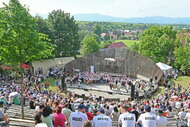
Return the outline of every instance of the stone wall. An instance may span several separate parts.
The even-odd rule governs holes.
[[[130,76],[134,78],[137,78],[137,75],[141,75],[141,77],[146,77],[146,79],[153,79],[154,82],[158,82],[160,79],[162,75],[162,72],[158,66],[148,58],[137,53],[126,48],[110,48],[106,49],[102,49],[101,51],[95,53],[89,54],[89,55],[82,58],[79,58],[70,62],[67,65],[66,63],[66,68],[69,70],[74,67],[82,71],[88,71],[90,70],[90,66],[93,65],[95,68],[95,72],[106,72],[115,73],[123,75]],[[107,58],[113,58],[117,61],[109,61],[104,59]]]

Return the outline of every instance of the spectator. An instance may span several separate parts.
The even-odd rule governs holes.
[[[67,122],[69,119],[70,115],[72,112],[69,108],[69,104],[65,104],[65,108],[62,109],[62,113],[65,114]]]
[[[157,127],[157,118],[155,114],[151,113],[151,107],[148,105],[146,105],[145,108],[145,113],[141,114],[137,122],[139,124],[143,126],[144,127]]]
[[[134,114],[128,112],[129,108],[130,107],[125,105],[123,106],[122,106],[121,110],[122,108],[122,114],[120,116],[118,121],[119,125],[119,126],[126,127],[135,127],[136,126],[135,122],[136,124],[136,118]]]
[[[105,113],[104,109],[102,108],[101,108],[97,110],[97,117],[96,115],[93,119],[93,127],[112,127],[112,121],[110,117],[105,115],[104,113]]]
[[[159,109],[161,110],[158,110],[157,123],[157,127],[166,127],[167,122],[167,118],[163,116],[162,116],[164,112],[162,111],[164,110]]]
[[[60,106],[56,107],[56,113],[53,114],[53,117],[54,127],[65,127],[66,117],[63,113],[61,113],[62,108],[63,107]]]
[[[112,121],[118,121],[120,114],[117,107],[115,107],[114,106],[113,111],[110,116],[112,119]]]
[[[92,127],[92,122],[88,120],[86,121],[85,121],[82,127]]]
[[[47,107],[47,106],[43,109],[42,116],[42,122],[47,124],[48,127],[54,127],[53,125],[53,121],[52,123],[53,119],[53,114],[52,116],[50,107]]]
[[[88,120],[88,118],[86,114],[84,113],[85,111],[85,106],[82,104],[81,103],[78,107],[78,111],[71,113],[70,117],[69,118],[69,123],[70,127],[83,127],[81,126],[85,123],[84,122]]]

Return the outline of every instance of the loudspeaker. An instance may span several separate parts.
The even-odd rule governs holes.
[[[84,88],[84,91],[88,91],[89,90]]]
[[[108,92],[108,94],[113,94],[113,92]]]
[[[131,85],[131,100],[134,100],[135,94],[135,85]]]
[[[155,76],[155,80],[157,80],[157,76]]]
[[[150,81],[152,84],[153,79],[151,77]]]
[[[66,75],[64,73],[61,79],[62,89],[62,90],[66,90],[66,82],[65,84]]]

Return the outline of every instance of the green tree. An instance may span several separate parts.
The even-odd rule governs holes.
[[[29,13],[28,9],[24,6],[20,4],[18,0],[10,0],[9,4],[4,4],[4,7],[0,8],[0,61],[4,64],[10,65],[16,67],[14,68],[18,68],[19,72],[21,75],[21,96],[22,100],[23,100],[23,74],[24,70],[22,68],[22,64],[27,62],[31,62],[38,59],[45,58],[46,58],[51,55],[52,49],[53,51],[52,45],[46,42],[46,36],[43,34],[37,32],[37,26],[35,20]],[[23,101],[21,101],[22,109],[22,118],[24,118],[24,114]]]
[[[175,63],[178,68],[183,72],[186,74],[189,72],[190,68],[190,35],[188,39],[187,37],[187,41],[186,43],[182,43],[182,46],[176,47],[174,52],[175,58]]]
[[[49,37],[52,43],[56,45],[56,48],[54,52],[56,57],[60,57],[60,55],[63,51],[63,56],[75,56],[77,55],[80,48],[80,44],[78,30],[78,26],[75,21],[73,16],[71,17],[69,13],[65,13],[64,11],[60,10],[55,10],[50,13],[49,12],[48,18],[48,22],[50,26],[51,34],[49,34]]]
[[[99,43],[96,38],[93,34],[89,34],[87,35],[86,35],[82,41],[82,45],[80,51],[82,55],[86,55],[90,53],[97,52],[100,48],[98,44],[99,44]]]
[[[139,42],[138,46],[134,46],[137,51],[142,54],[150,58],[155,62],[160,62],[169,63],[169,64],[174,62],[174,56],[173,52],[175,47],[177,46],[176,35],[177,32],[171,27],[170,26],[162,27],[154,26],[144,31],[141,38],[140,43]]]
[[[99,38],[100,37],[102,32],[102,27],[100,25],[95,25],[92,29],[94,34],[95,32],[96,36],[97,34]]]

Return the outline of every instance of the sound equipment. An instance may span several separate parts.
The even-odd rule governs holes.
[[[89,90],[84,88],[84,91],[88,91]]]
[[[63,76],[61,78],[62,91],[66,90],[66,82],[65,84],[66,75],[64,73]]]
[[[157,80],[157,76],[155,76],[155,80]]]
[[[113,94],[113,92],[108,92],[108,94]]]
[[[131,100],[134,100],[135,94],[135,85],[131,85]]]
[[[150,80],[151,84],[153,81],[152,77]]]

